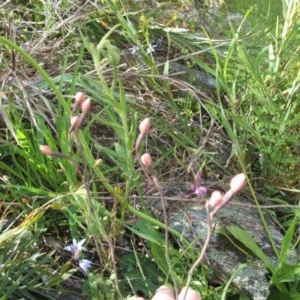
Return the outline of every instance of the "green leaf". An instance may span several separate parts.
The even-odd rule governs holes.
[[[265,265],[271,272],[274,268],[272,265],[271,261],[269,259],[263,252],[252,237],[248,234],[248,232],[237,226],[226,226],[227,230],[238,240],[246,247],[252,251]]]
[[[296,266],[291,264],[291,265],[286,264],[280,268],[272,278],[270,282],[271,284],[278,285],[276,284],[287,282],[294,283],[299,280],[298,279],[300,275],[300,267],[296,267]]]
[[[283,239],[281,246],[280,254],[279,259],[279,265],[283,263],[288,259],[290,250],[291,250],[291,246],[295,231],[295,227],[297,219],[296,217],[291,223]]]
[[[168,264],[166,258],[165,251],[163,245],[155,243],[151,243],[151,252],[155,261],[158,266],[163,272],[167,277],[169,274],[170,273]]]
[[[140,219],[135,225],[134,227],[128,226],[126,226],[127,228],[140,237],[150,242],[155,243],[161,244],[163,240],[163,238],[162,236],[154,226],[148,222],[144,220]]]

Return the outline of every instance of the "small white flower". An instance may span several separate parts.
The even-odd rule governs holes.
[[[149,48],[147,48],[146,52],[148,55],[152,52],[155,52],[155,47],[156,49],[157,45],[153,45],[153,47],[151,44]]]
[[[82,270],[83,270],[86,274],[91,266],[92,262],[86,259],[83,259],[79,260],[79,265]]]
[[[64,250],[71,252],[73,255],[75,260],[78,260],[79,258],[80,253],[83,251],[87,251],[87,249],[82,245],[85,243],[85,239],[83,239],[77,243],[76,239],[73,239],[73,244],[69,245],[65,247],[64,246]]]
[[[139,47],[138,46],[134,46],[130,48],[129,47],[129,52],[130,50],[131,54],[135,54],[139,51]]]

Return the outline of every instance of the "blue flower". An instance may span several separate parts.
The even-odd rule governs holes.
[[[156,49],[157,45],[151,45],[150,43],[150,47],[148,47],[146,51],[146,52],[148,56],[151,52],[155,52],[155,47]]]
[[[83,251],[87,251],[87,249],[82,245],[85,243],[85,239],[83,239],[77,243],[76,239],[73,239],[73,244],[67,246],[63,249],[72,253],[75,260],[78,260],[79,258],[80,253]]]
[[[155,52],[155,47],[156,49],[157,45],[151,45],[150,43],[150,48],[149,46],[146,50],[146,54],[148,55],[153,52]],[[139,51],[140,50],[138,46],[134,46],[130,48],[129,49],[130,53],[133,54],[137,54]]]
[[[86,259],[83,259],[79,260],[79,265],[82,270],[83,270],[86,274],[91,266],[92,262]]]
[[[139,51],[139,47],[138,46],[134,46],[130,48],[129,47],[129,52],[130,50],[131,54],[135,54]]]

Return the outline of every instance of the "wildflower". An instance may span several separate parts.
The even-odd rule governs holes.
[[[155,52],[155,47],[156,49],[157,45],[153,45],[153,47],[150,43],[150,47],[147,48],[146,53],[148,55],[153,52]]]
[[[82,270],[83,270],[86,274],[91,266],[92,262],[86,259],[83,259],[79,260],[79,265]]]
[[[192,191],[196,194],[197,197],[201,197],[202,198],[206,196],[207,194],[207,188],[205,186],[201,186],[197,187],[195,185],[191,184],[191,186],[190,186]]]
[[[156,49],[157,45],[153,45],[149,44],[151,45],[146,49],[146,54],[148,55],[153,52],[155,52],[155,47]],[[129,49],[129,50],[131,54],[135,54],[140,50],[138,46],[134,46],[130,48]]]
[[[87,249],[82,245],[85,243],[85,239],[83,239],[77,243],[76,239],[73,239],[73,244],[67,246],[63,249],[72,253],[75,260],[78,260],[79,258],[80,253],[83,251],[87,251]]]
[[[163,45],[164,41],[165,40],[161,37],[157,39],[157,44],[159,45]]]
[[[191,191],[195,193],[197,197],[204,198],[207,194],[207,188],[204,186],[200,185],[202,181],[202,172],[199,172],[195,177],[195,183],[197,184],[191,184],[190,187]]]
[[[139,47],[138,46],[134,46],[130,48],[129,47],[129,52],[130,50],[131,54],[135,54],[139,51]]]

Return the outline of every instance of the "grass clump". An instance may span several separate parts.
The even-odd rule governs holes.
[[[248,10],[238,9],[243,18],[225,25],[224,20],[213,18],[211,22],[197,23],[199,16],[189,2],[145,4],[123,1],[84,2],[74,5],[70,1],[50,2],[30,1],[30,8],[17,2],[3,4],[2,14],[7,26],[1,29],[1,105],[1,172],[0,267],[3,280],[0,284],[3,299],[17,298],[38,299],[39,293],[50,299],[64,293],[74,297],[77,292],[87,299],[125,299],[128,294],[139,293],[145,297],[151,297],[159,286],[167,282],[173,285],[176,293],[187,281],[206,299],[224,299],[226,293],[237,293],[229,285],[213,287],[207,281],[209,270],[187,277],[188,272],[198,257],[188,249],[192,246],[178,232],[168,226],[168,215],[173,211],[172,203],[165,207],[168,188],[182,201],[182,193],[174,191],[178,185],[195,180],[201,170],[212,182],[213,188],[239,171],[248,174],[251,195],[260,211],[262,193],[271,200],[267,204],[297,205],[299,190],[297,169],[298,165],[299,64],[297,58],[299,39],[299,4],[295,1],[283,1],[275,13],[265,9],[265,22],[256,26],[260,4],[255,2]],[[296,228],[298,210],[275,211],[286,233],[277,266],[270,270],[270,283],[274,288],[273,295],[298,296],[297,267],[288,265],[289,249],[298,247]],[[142,133],[138,125],[144,118],[151,119],[152,129]],[[163,210],[149,203],[150,196],[163,204]],[[214,31],[218,22],[228,29],[220,34]],[[169,241],[170,235],[182,243],[182,249]],[[149,166],[142,153],[151,153],[152,162]],[[79,101],[79,112],[74,107],[74,98]],[[169,12],[172,17],[167,19],[160,11]],[[273,1],[265,1],[264,8],[270,7]],[[142,134],[140,142],[136,144],[138,134]],[[186,21],[185,15],[194,16]]]

